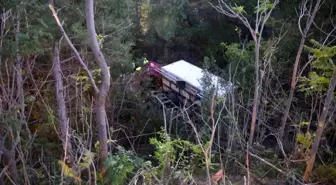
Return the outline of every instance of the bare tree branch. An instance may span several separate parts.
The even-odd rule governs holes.
[[[294,92],[296,85],[297,74],[301,56],[306,39],[307,35],[312,24],[316,14],[320,7],[321,0],[317,0],[315,4],[313,12],[311,12],[312,10],[313,5],[312,4],[312,0],[308,13],[308,17],[305,28],[302,35],[299,48],[298,49],[293,69],[291,83],[291,87],[290,91],[286,104],[284,116],[282,117],[281,124],[279,131],[279,137],[282,142],[283,140],[284,131],[287,123],[287,121],[294,94]],[[308,0],[305,0],[304,4],[301,8],[301,15],[305,12],[307,1]],[[301,16],[299,19],[302,18]]]
[[[70,39],[66,33],[63,27],[61,22],[58,17],[56,12],[52,4],[49,4],[49,7],[52,13],[61,32],[61,33],[64,37],[71,49],[74,53],[77,59],[84,70],[87,74],[92,85],[94,89],[95,93],[99,93],[99,90],[95,82],[91,72],[88,68],[86,64],[84,62],[77,50],[72,43]]]
[[[219,5],[215,6],[211,3],[210,4],[219,12],[229,17],[239,19],[249,30],[252,36],[255,43],[255,85],[252,112],[252,117],[250,130],[249,141],[249,146],[253,147],[252,146],[254,136],[256,121],[258,117],[258,110],[260,98],[260,92],[262,88],[262,84],[263,74],[260,70],[260,47],[262,36],[263,31],[266,23],[273,11],[275,7],[279,2],[279,0],[274,1],[271,8],[266,7],[268,1],[263,0],[262,3],[258,0],[256,9],[255,24],[255,28],[253,29],[250,24],[247,18],[243,15],[245,11],[240,7],[237,6],[233,7],[227,3],[222,0],[218,0]]]

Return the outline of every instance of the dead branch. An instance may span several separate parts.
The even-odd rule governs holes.
[[[72,43],[70,39],[64,29],[60,20],[59,19],[57,14],[55,10],[53,5],[51,4],[49,4],[49,7],[52,13],[53,17],[54,17],[59,28],[61,32],[61,33],[67,42],[69,46],[74,53],[77,59],[84,70],[87,74],[92,85],[94,89],[95,93],[99,93],[99,90],[95,82],[91,72],[88,68],[86,64],[84,62],[79,53]]]

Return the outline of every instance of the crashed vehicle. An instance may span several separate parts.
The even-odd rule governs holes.
[[[213,89],[218,99],[226,95],[228,91],[232,88],[232,84],[224,81],[221,77],[217,76],[190,63],[183,60],[180,60],[164,66],[152,61],[146,61],[143,68],[138,68],[139,74],[140,79],[146,77],[152,79],[154,89],[153,90],[153,95],[158,96],[162,103],[167,102],[177,104],[184,102],[184,104],[188,103],[200,105],[200,100],[202,100],[209,89]]]

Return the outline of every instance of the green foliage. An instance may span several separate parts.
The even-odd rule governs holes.
[[[92,86],[91,82],[90,81],[87,73],[83,71],[77,75],[72,76],[72,78],[76,81],[76,85],[80,86],[82,88],[83,92],[87,92]],[[101,69],[99,68],[91,70],[91,72],[92,76],[95,82],[99,84],[100,83],[101,83],[100,77],[101,79]]]
[[[239,14],[246,14],[248,13],[244,10],[244,6],[235,6],[237,7],[232,7],[232,10]]]
[[[303,83],[299,86],[301,91],[308,93],[306,94],[310,94],[313,92],[323,92],[327,91],[329,83],[330,83],[330,79],[323,76],[318,75],[317,72],[313,72],[315,71],[309,73],[309,77],[302,77],[301,79],[301,83]]]
[[[81,180],[80,178],[73,169],[67,166],[67,164],[66,164],[62,161],[58,161],[59,165],[60,165],[65,176],[75,180],[76,184],[80,184]]]
[[[51,107],[47,106],[46,105],[47,118],[48,124],[54,124],[56,123],[55,110],[54,111]]]
[[[180,21],[187,19],[186,11],[187,7],[189,4],[189,2],[185,0],[178,1],[174,1],[171,3],[165,2],[161,0],[156,2],[151,2],[151,10],[149,13],[150,18],[152,18],[151,20],[153,21],[151,26],[156,32],[160,37],[167,41],[168,41],[176,37],[181,28]]]
[[[309,150],[312,144],[314,138],[314,134],[313,134],[309,132],[305,133],[306,134],[302,133],[298,133],[296,137],[296,142],[302,145],[304,150],[307,151]]]
[[[314,40],[309,41],[313,44],[313,47],[311,47],[305,46],[305,49],[313,54],[314,60],[312,64],[314,71],[310,72],[308,76],[309,77],[301,77],[300,82],[302,83],[299,85],[300,91],[304,92],[306,95],[310,95],[317,92],[318,93],[327,91],[332,75],[336,68],[335,64],[333,60],[336,55],[336,46],[328,47],[329,46],[324,46],[320,44],[316,41]]]
[[[269,0],[264,0],[266,1],[261,2],[259,6],[260,7],[255,7],[255,9],[256,9],[254,13],[266,12],[272,9],[273,7],[274,9],[274,3]]]
[[[21,2],[17,1],[13,1],[13,2],[4,6],[7,10],[11,9],[13,13],[12,17],[6,21],[6,37],[1,38],[4,44],[1,53],[6,56],[14,57],[18,54],[22,56],[39,53],[43,53],[51,49],[46,45],[52,46],[52,44],[49,45],[50,41],[54,38],[55,29],[51,28],[54,24],[52,16],[43,16],[49,11],[47,6],[41,4],[39,0],[33,0],[29,1],[25,1]],[[20,25],[19,30],[16,26]]]
[[[234,77],[235,81],[235,85],[243,89],[251,89],[249,88],[253,85],[254,73],[254,66],[253,61],[254,63],[254,51],[253,53],[254,46],[253,42],[250,42],[246,44],[245,48],[241,44],[235,43],[230,44],[222,43],[221,44],[222,51],[224,55],[225,61],[226,59],[229,63],[229,64],[226,69],[226,73],[228,73],[235,76]]]
[[[226,57],[228,61],[234,62],[236,63],[240,61],[245,63],[249,62],[250,55],[249,50],[252,49],[253,45],[254,44],[250,43],[247,45],[247,49],[243,49],[241,44],[235,43],[229,44],[223,43],[222,42],[220,46],[223,47],[224,52]],[[246,71],[246,70],[247,69],[243,70]]]
[[[119,67],[110,68],[113,69],[111,72],[112,77],[116,77],[123,73],[129,73],[132,69],[132,56],[130,52],[131,48],[134,44],[133,37],[131,30],[133,26],[132,17],[134,6],[134,2],[131,0],[106,0],[102,1],[96,1],[96,12],[95,17],[97,33],[97,37],[99,41],[100,46],[102,49],[107,62],[109,66],[113,65],[117,65]]]
[[[88,150],[85,150],[84,155],[81,162],[79,164],[79,168],[80,166],[81,170],[86,169],[90,167],[90,165],[94,163],[95,155],[96,154]]]
[[[67,164],[62,161],[58,160],[58,164],[59,164],[65,176],[72,180],[74,180],[76,184],[81,184],[82,180],[78,171],[73,170],[76,168],[70,168]],[[92,165],[94,165],[95,155],[96,154],[92,152],[86,149],[85,149],[83,157],[82,157],[80,162],[79,160],[78,167],[79,171],[82,171],[88,168]]]
[[[106,169],[106,178],[104,179],[104,183],[112,183],[116,185],[120,185],[125,184],[125,182],[127,178],[129,173],[130,173],[136,168],[141,167],[141,166],[143,162],[141,158],[135,157],[133,153],[129,151],[124,150],[122,147],[118,147],[119,151],[115,154],[111,154],[106,158],[104,162],[104,166]]]
[[[158,160],[161,168],[174,168],[192,173],[197,169],[201,167],[203,163],[204,159],[203,153],[201,147],[193,144],[188,141],[179,139],[171,139],[167,133],[162,131],[159,132],[160,140],[153,138],[150,139],[150,143],[156,147],[155,154],[156,159]]]
[[[304,152],[301,153],[306,156],[308,156],[309,153],[314,140],[315,134],[316,133],[308,131],[306,132],[301,132],[297,133],[296,138],[296,142],[298,145],[300,150]],[[306,128],[310,126],[310,122],[300,122],[299,124],[299,128]]]

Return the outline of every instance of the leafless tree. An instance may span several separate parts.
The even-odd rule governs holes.
[[[56,41],[55,44],[54,48],[53,65],[53,73],[55,81],[56,93],[55,91],[58,110],[59,122],[61,134],[60,135],[63,145],[64,151],[66,151],[64,157],[69,165],[72,166],[74,161],[73,159],[72,152],[72,148],[70,140],[71,138],[69,134],[69,119],[67,115],[67,109],[65,101],[65,89],[63,85],[62,72],[60,61],[59,52],[60,54],[60,43]]]
[[[289,114],[290,109],[292,102],[297,81],[297,77],[298,67],[299,65],[302,52],[308,33],[312,24],[316,14],[320,7],[321,1],[322,0],[317,0],[315,4],[313,10],[313,1],[311,0],[309,6],[307,6],[309,0],[304,0],[300,8],[300,13],[298,23],[299,29],[302,36],[301,39],[299,47],[297,52],[295,61],[293,69],[291,83],[291,87],[288,98],[286,102],[286,106],[285,111],[283,117],[281,121],[281,125],[279,133],[279,137],[282,142],[283,138],[285,128]],[[304,30],[302,30],[301,26],[301,22],[305,16],[307,16],[306,25]]]
[[[255,19],[255,25],[253,29],[253,27],[245,16],[244,14],[246,13],[242,6],[236,6],[238,5],[233,6],[227,3],[223,0],[218,0],[218,6],[212,5],[217,11],[229,17],[239,19],[249,30],[255,44],[255,86],[253,102],[252,116],[251,123],[249,139],[249,146],[252,146],[257,118],[258,118],[258,107],[260,99],[260,91],[262,88],[262,80],[264,74],[260,67],[262,65],[260,59],[260,51],[262,36],[264,29],[266,23],[273,11],[275,7],[279,2],[279,0],[275,0],[270,7],[268,3],[270,1],[262,0],[258,0],[256,8],[257,9]]]

